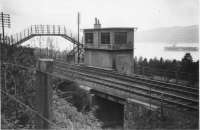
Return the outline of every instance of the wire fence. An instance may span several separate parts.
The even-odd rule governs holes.
[[[189,84],[193,83],[196,78],[198,78],[198,75],[197,75],[190,73],[185,72],[175,71],[164,69],[153,68],[153,67],[138,66],[138,67],[133,68],[135,69],[135,73],[141,75],[150,77],[155,78],[158,80],[163,80],[169,82],[178,83]]]
[[[7,128],[5,129],[14,128],[19,128],[32,129],[36,127],[37,123],[37,119],[39,118],[45,122],[48,123],[49,126],[53,128],[59,128],[59,126],[55,123],[50,120],[39,112],[37,110],[35,102],[35,78],[37,69],[17,64],[10,63],[6,62],[3,62],[1,66],[1,86],[2,86],[0,90],[1,92],[1,106],[2,124],[2,128]],[[54,76],[53,75],[49,73],[45,73],[52,76]]]

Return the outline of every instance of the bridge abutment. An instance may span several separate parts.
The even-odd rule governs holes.
[[[123,108],[123,104],[118,103],[110,100],[106,98],[98,96],[93,94],[92,97],[91,104],[92,102],[92,108],[96,109],[95,110],[95,116],[103,123],[102,126],[104,128],[123,128],[123,112],[124,114]]]
[[[144,102],[130,98],[127,99],[123,98],[119,98],[119,97],[104,93],[105,92],[98,91],[91,88],[86,85],[80,85],[81,87],[87,91],[87,100],[84,104],[85,107],[86,105],[86,110],[90,110],[94,111],[95,116],[103,123],[102,127],[105,128],[114,128],[127,130],[131,129],[135,129],[142,128],[140,129],[146,128],[150,128],[152,127],[151,123],[155,124],[156,121],[158,121],[160,112],[159,111],[159,107],[155,106],[155,105]]]
[[[90,101],[92,105],[92,108],[97,107],[96,113],[97,113],[96,117],[104,122],[104,123],[103,127],[112,128],[122,128],[125,130],[135,129],[140,128],[146,128],[151,127],[151,123],[156,123],[152,121],[157,121],[157,119],[160,119],[160,111],[159,107],[152,104],[151,104],[130,98],[126,99],[127,100],[120,99],[120,98],[98,92],[92,89],[91,88],[90,92],[93,95],[89,98],[91,99]],[[147,122],[147,124],[144,123]]]
[[[154,105],[142,102],[137,100],[131,99],[127,99],[126,103],[124,105],[124,125],[123,123],[124,130],[136,129],[141,128],[141,127],[140,123],[144,125],[146,121],[146,123],[150,123],[151,121],[151,117],[154,116],[154,119],[156,115],[157,117],[159,113],[158,111],[158,107]],[[146,127],[145,125],[144,127]]]

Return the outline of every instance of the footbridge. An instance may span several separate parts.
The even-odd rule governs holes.
[[[5,39],[5,42],[12,45],[19,45],[28,40],[36,36],[58,36],[62,37],[67,40],[73,43],[74,44],[78,45],[78,43],[81,47],[84,45],[77,41],[77,40],[72,34],[69,30],[67,30],[65,26],[57,25],[31,25],[31,26],[23,30],[23,31],[10,36],[10,37]]]
[[[76,47],[69,52],[68,55],[71,55],[78,54],[78,45],[79,47],[79,55],[81,56],[83,53],[84,52],[83,45],[80,41],[79,43],[77,39],[71,32],[72,31],[66,30],[68,29],[64,26],[58,25],[31,25],[31,26],[18,33],[12,35],[8,37],[5,37],[4,42],[4,43],[15,46],[18,46],[34,37],[39,36],[59,36],[67,40],[76,45]],[[4,40],[2,39],[0,39],[0,40]],[[3,43],[3,41],[0,42]]]

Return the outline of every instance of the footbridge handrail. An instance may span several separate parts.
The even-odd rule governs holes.
[[[5,39],[6,43],[13,45],[19,45],[24,42],[35,36],[60,36],[68,40],[77,45],[79,44],[82,48],[83,44],[80,43],[75,36],[74,37],[70,31],[67,31],[66,27],[63,25],[31,25],[31,26],[25,29],[21,32],[10,36],[10,37]]]

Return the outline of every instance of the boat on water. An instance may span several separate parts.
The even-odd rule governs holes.
[[[164,47],[164,50],[169,51],[197,51],[200,49],[197,47],[190,47],[180,46],[176,46],[176,44],[173,44],[173,46],[170,46]]]

